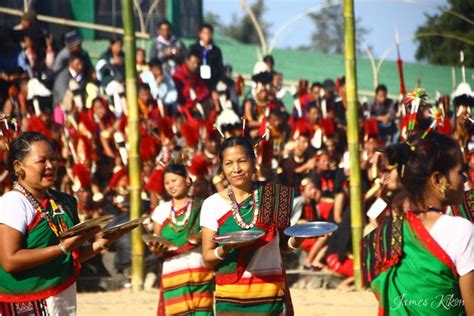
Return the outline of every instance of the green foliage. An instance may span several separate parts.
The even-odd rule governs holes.
[[[312,51],[317,51],[329,54],[343,54],[344,50],[344,24],[343,7],[340,5],[335,5],[323,9],[316,13],[308,15],[314,24],[315,30],[312,34],[310,44],[299,48]],[[364,40],[364,38],[370,31],[370,30],[362,26],[359,18],[356,18],[356,36],[359,41]],[[327,0],[325,4],[326,6],[335,2],[331,0]],[[357,44],[358,54],[360,52]]]
[[[474,41],[474,25],[463,19],[447,12],[431,15],[426,15],[426,22],[416,30],[420,34],[426,33],[445,34],[453,35],[459,39],[438,36],[422,36],[415,38],[419,45],[416,52],[416,59],[423,60],[433,64],[448,65],[459,65],[459,51],[464,50],[464,59],[466,67],[474,67],[474,46],[460,40],[462,38]],[[442,8],[461,15],[474,22],[474,1],[470,0],[448,0],[448,6]]]
[[[232,22],[228,25],[223,24],[219,16],[210,12],[207,12],[204,18],[206,22],[214,25],[216,31],[233,38],[240,42],[250,44],[260,44],[258,36],[250,17],[247,13],[240,19],[234,14],[232,18]],[[264,0],[258,0],[250,6],[250,8],[254,14],[266,38],[268,33],[267,32],[270,26],[270,24],[263,21],[263,16],[266,10]]]
[[[224,26],[219,15],[209,11],[205,13],[204,18],[205,23],[207,23],[213,25],[215,31],[218,32],[222,32]]]

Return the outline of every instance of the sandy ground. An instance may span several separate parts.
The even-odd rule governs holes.
[[[337,290],[317,289],[313,290],[303,289],[292,289],[291,291],[296,315],[313,316],[338,315],[364,316],[377,315],[377,303],[373,294],[367,291],[353,292]],[[117,292],[93,293],[78,294],[78,316],[101,316],[132,315],[136,316],[140,315],[156,315],[158,296],[158,290],[145,291],[138,293],[133,293],[129,290],[124,290]]]

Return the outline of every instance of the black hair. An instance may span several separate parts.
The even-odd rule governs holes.
[[[123,38],[118,36],[113,36],[109,38],[109,44],[111,45],[117,42],[119,42],[123,43]]]
[[[310,103],[309,101],[307,108],[307,112],[308,112],[312,109],[316,109],[318,112],[319,113],[321,114],[321,111],[318,105],[315,101],[311,101]]]
[[[272,116],[270,115],[275,115],[277,117],[281,118],[285,118],[286,114],[285,112],[278,108],[274,108],[269,111],[268,117]]]
[[[224,135],[225,134],[228,132],[232,134],[232,132],[238,130],[242,129],[242,124],[240,123],[235,123],[233,124],[225,124],[221,125],[221,131]]]
[[[311,90],[316,87],[322,88],[322,84],[319,82],[313,82],[310,88]]]
[[[275,64],[274,59],[272,55],[267,55],[263,57],[263,62],[267,63],[268,62],[272,63],[273,65]]]
[[[219,147],[218,154],[221,164],[223,161],[223,152],[227,149],[233,147],[240,146],[244,147],[245,150],[249,158],[251,158],[254,162],[256,158],[255,155],[251,141],[244,137],[238,136],[234,136],[236,137],[231,137],[224,140]]]
[[[387,93],[388,93],[388,89],[387,89],[386,85],[382,84],[380,84],[376,87],[375,92],[376,94],[380,92],[381,91]]]
[[[453,103],[455,107],[456,108],[462,105],[470,107],[474,106],[474,97],[465,94],[458,96],[453,99]]]
[[[200,32],[204,29],[206,28],[210,30],[213,34],[214,33],[214,29],[213,25],[212,25],[208,23],[205,23],[201,24],[199,28],[199,32]]]
[[[171,28],[172,28],[172,24],[167,20],[166,19],[161,21],[160,21],[157,26],[157,28],[159,28],[163,25],[167,25]]]
[[[341,87],[345,86],[346,82],[346,80],[345,76],[342,76],[339,80],[339,87]]]
[[[186,58],[187,60],[194,56],[195,57],[199,59],[200,61],[201,59],[201,55],[199,51],[195,49],[192,49],[194,50],[190,50],[186,55]]]
[[[187,179],[188,178],[188,174],[186,168],[183,164],[175,163],[170,163],[165,167],[163,175],[164,174],[171,173],[182,177]]]
[[[9,171],[13,174],[15,174],[14,169],[14,162],[18,160],[19,161],[23,161],[26,156],[27,156],[31,149],[31,145],[36,142],[43,141],[47,142],[52,148],[51,143],[47,137],[40,133],[36,132],[24,132],[18,137],[14,139],[10,146],[8,154],[8,162],[7,167]]]
[[[406,191],[411,201],[417,203],[422,201],[425,186],[430,176],[435,172],[439,172],[447,177],[449,172],[463,158],[459,146],[454,139],[446,135],[435,132],[430,132],[425,139],[420,140],[419,135],[409,138],[408,143],[400,143],[388,146],[385,150],[390,165],[398,164],[398,170],[402,184]]]
[[[84,60],[82,56],[78,53],[73,53],[69,56],[68,61],[68,63],[70,63],[74,60],[76,59],[80,59],[83,63],[84,61]]]
[[[151,91],[151,90],[150,86],[146,83],[138,83],[137,86],[137,91],[144,90],[146,90]]]
[[[154,67],[158,67],[162,68],[162,61],[161,63],[160,59],[156,58],[152,58],[149,62],[148,64],[150,68]]]

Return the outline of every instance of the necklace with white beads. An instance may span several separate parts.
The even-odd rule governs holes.
[[[192,199],[189,199],[189,200],[185,206],[186,209],[184,213],[184,217],[180,220],[178,222],[177,217],[177,212],[174,208],[174,202],[172,199],[171,208],[171,213],[170,215],[173,228],[176,231],[180,231],[184,229],[188,222],[191,214],[191,211]]]
[[[241,207],[238,203],[233,192],[232,188],[233,187],[229,185],[227,189],[227,194],[231,202],[232,214],[238,226],[245,230],[249,230],[250,228],[254,227],[258,219],[259,212],[258,197],[258,189],[253,191],[253,201],[251,202],[253,205],[253,212],[252,219],[250,223],[246,223],[242,216],[240,212]]]

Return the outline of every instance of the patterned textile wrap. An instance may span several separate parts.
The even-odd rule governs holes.
[[[164,257],[160,287],[160,300],[158,310],[158,315],[209,315],[213,315],[213,292],[214,288],[213,275],[213,271],[206,267],[202,258],[201,249],[198,245],[188,243],[188,238],[194,236],[200,231],[200,225],[199,221],[201,206],[203,201],[194,199],[191,208],[191,214],[188,222],[182,230],[178,230],[173,225],[169,217],[164,223],[161,235],[174,243],[178,246],[177,250],[167,252]],[[177,214],[177,221],[182,220],[185,215],[185,209],[181,214]]]
[[[271,315],[283,313],[287,315],[292,315],[292,306],[280,253],[280,236],[279,232],[289,225],[293,196],[293,190],[287,186],[272,183],[259,186],[259,198],[260,212],[256,225],[249,230],[261,229],[267,233],[253,244],[237,249],[232,249],[223,261],[217,266],[216,277],[216,289],[215,296],[217,313],[231,314],[236,313]],[[232,215],[231,210],[218,220],[218,235],[241,230]],[[241,215],[246,222],[251,221],[254,212],[250,212]],[[241,204],[244,207],[249,207],[252,200],[252,196]]]
[[[450,258],[431,236],[422,223],[412,212],[408,212],[403,220],[402,229],[403,242],[402,247],[402,254],[397,263],[382,271],[371,281],[371,286],[379,303],[379,315],[403,316],[408,315],[431,315],[436,316],[465,315],[458,283],[458,276],[454,265]]]
[[[191,209],[191,213],[187,226],[182,230],[176,230],[171,220],[171,215],[166,220],[163,225],[161,236],[173,242],[178,248],[178,249],[168,252],[164,254],[164,259],[167,259],[177,255],[185,253],[197,247],[199,245],[189,243],[189,238],[199,233],[200,229],[200,225],[199,221],[200,211],[203,201],[204,200],[194,199],[192,203]],[[177,214],[177,221],[181,220],[185,215],[185,210],[181,211],[183,212]]]
[[[382,272],[399,262],[402,252],[402,233],[403,217],[402,215],[392,214],[390,221],[374,230],[362,239],[361,244],[361,259],[362,279],[364,287],[370,287],[371,282]]]
[[[23,308],[29,304],[42,304],[42,300],[55,295],[61,292],[70,286],[75,282],[80,271],[77,252],[74,251],[66,255],[61,256],[33,268],[19,272],[9,273],[0,268],[0,302],[17,303],[24,302]],[[66,194],[49,190],[50,199],[47,204],[46,212],[53,217],[53,221],[57,226],[60,221],[68,227],[72,227],[78,221],[76,200],[72,197]],[[38,212],[32,223],[28,226],[28,230],[24,237],[24,243],[23,248],[28,249],[37,249],[59,244],[59,239],[55,234],[49,225],[46,219]],[[61,207],[58,212],[53,214],[52,204],[50,200],[52,200]]]
[[[5,316],[23,316],[27,315],[42,316],[47,316],[49,315],[47,307],[45,300],[36,300],[36,301],[16,303],[6,303],[0,302],[0,315]]]
[[[158,310],[158,315],[213,315],[213,298],[214,292],[213,271],[205,266],[199,247],[186,253],[174,256],[163,263],[162,275],[160,285],[160,300]]]
[[[463,202],[461,204],[457,205],[451,207],[454,216],[458,216],[463,217],[469,220],[474,223],[474,190],[466,190],[465,193]]]

